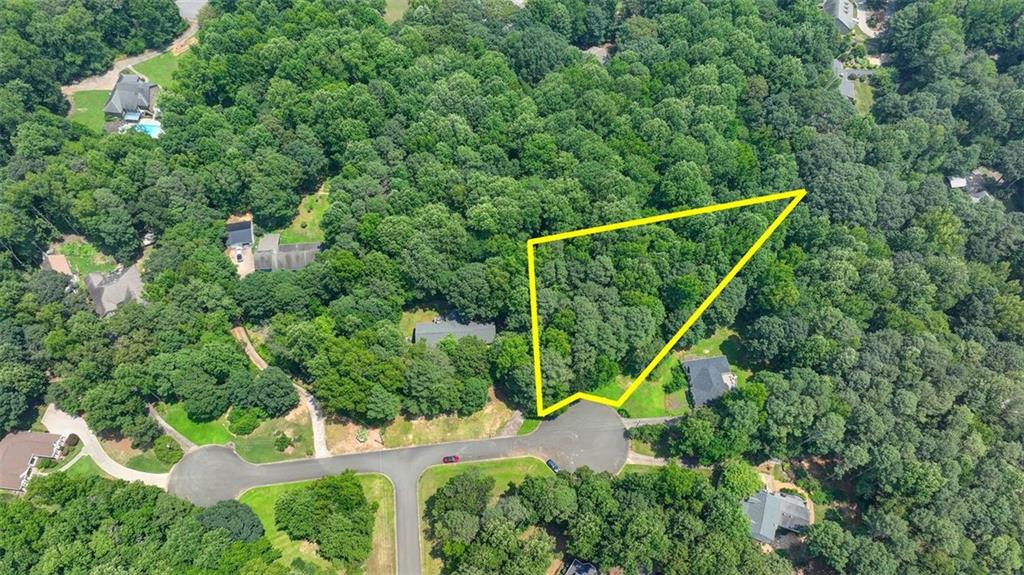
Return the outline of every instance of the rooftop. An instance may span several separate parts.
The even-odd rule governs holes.
[[[254,237],[253,230],[253,226],[250,220],[226,223],[227,237],[225,243],[226,246],[237,246],[252,245]]]
[[[599,575],[598,569],[590,563],[586,563],[577,559],[573,559],[572,563],[567,568],[563,575]]]
[[[694,407],[704,406],[723,395],[736,385],[736,379],[725,356],[714,357],[684,360],[682,366],[688,377]]]
[[[41,263],[41,269],[45,270],[49,270],[66,275],[71,276],[73,274],[66,256],[62,254],[45,254]]]
[[[413,338],[414,342],[424,341],[429,345],[433,345],[450,335],[458,339],[469,336],[474,336],[488,344],[494,340],[496,333],[495,324],[484,324],[472,322],[464,323],[453,320],[436,320],[429,322],[416,323]]]
[[[263,271],[289,270],[294,271],[305,267],[314,260],[320,248],[320,243],[280,244],[280,234],[266,234],[261,239],[258,247],[254,255],[255,269]]]
[[[795,532],[801,531],[810,525],[810,514],[805,501],[800,497],[784,493],[771,493],[766,490],[762,490],[742,503],[742,507],[751,522],[751,535],[754,539],[768,544],[775,540],[776,532],[779,528]]]
[[[62,436],[48,433],[26,432],[13,432],[0,439],[0,489],[15,491],[21,491],[36,458],[54,458],[57,454]]]
[[[151,110],[158,85],[147,81],[136,75],[120,75],[103,109],[106,113],[118,115],[131,114]]]
[[[141,301],[143,286],[140,274],[136,264],[107,274],[96,272],[88,274],[85,279],[86,287],[94,303],[95,310],[101,317],[110,314],[122,303],[129,300]]]
[[[857,27],[857,12],[853,0],[825,0],[822,6],[826,13],[833,17],[836,25],[842,33],[848,33]]]

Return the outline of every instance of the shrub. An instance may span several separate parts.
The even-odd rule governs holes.
[[[257,407],[243,408],[237,408],[232,409],[228,416],[229,426],[229,431],[237,435],[247,435],[253,432],[259,426],[261,422],[267,418],[267,414],[261,409]]]
[[[177,463],[183,456],[183,451],[181,447],[175,439],[166,435],[162,435],[155,440],[154,445],[154,452],[157,459],[163,463],[170,465]]]
[[[264,530],[260,520],[249,506],[234,500],[224,500],[200,512],[196,518],[203,527],[208,530],[222,528],[227,530],[231,539],[237,541],[255,541],[262,537]]]
[[[282,452],[292,445],[292,440],[287,434],[281,433],[276,436],[275,442],[275,449],[280,452]]]
[[[671,378],[663,384],[663,388],[666,393],[673,393],[682,389],[686,386],[687,382],[686,376],[681,367],[677,365],[672,369]]]

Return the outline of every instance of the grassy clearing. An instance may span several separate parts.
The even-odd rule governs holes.
[[[314,451],[310,417],[304,406],[300,405],[291,413],[283,417],[268,420],[261,423],[259,427],[247,436],[235,436],[234,440],[237,452],[244,459],[253,463],[264,463],[312,456]],[[278,433],[285,433],[293,439],[293,445],[282,452],[276,449],[274,444]]]
[[[501,460],[433,466],[427,469],[419,479],[418,488],[419,511],[421,519],[421,561],[424,575],[439,575],[441,571],[441,561],[430,555],[430,546],[425,537],[426,521],[424,517],[426,501],[443,485],[451,478],[472,468],[479,469],[483,474],[494,478],[495,482],[491,495],[494,500],[513,483],[521,483],[528,475],[540,475],[552,473],[545,463],[533,457],[523,457]]]
[[[387,0],[386,7],[383,18],[385,22],[392,23],[402,18],[409,7],[409,0]]]
[[[655,456],[656,452],[654,446],[647,442],[636,439],[632,439],[630,442],[630,449],[634,452],[638,454],[650,456]]]
[[[160,404],[156,407],[163,419],[180,433],[197,445],[218,444],[224,444],[234,440],[235,436],[228,431],[226,415],[221,417],[214,421],[201,423],[192,421],[188,416],[182,404]]]
[[[73,122],[80,124],[99,134],[104,133],[104,121],[105,117],[102,109],[109,95],[109,91],[101,90],[75,92],[72,96],[72,107],[69,119]]]
[[[162,462],[157,458],[153,449],[141,450],[133,448],[130,439],[122,439],[117,441],[104,439],[101,443],[104,450],[110,457],[119,463],[135,470],[154,473],[164,473],[169,471],[173,466]]]
[[[89,456],[84,456],[73,465],[63,472],[75,477],[108,477]]]
[[[175,84],[173,80],[173,74],[179,66],[181,55],[175,55],[170,50],[160,55],[132,67],[139,73],[144,76],[151,82],[157,83],[161,88],[161,90],[172,89]]]
[[[399,324],[400,331],[404,337],[411,337],[413,333],[416,324],[418,323],[431,321],[439,315],[438,311],[428,308],[417,308],[410,311],[403,311]]]
[[[76,240],[63,243],[56,248],[57,253],[65,255],[73,272],[80,277],[93,272],[101,272],[105,273],[113,271],[117,265],[112,258],[103,254],[89,242]]]
[[[531,433],[537,429],[540,425],[542,420],[538,419],[528,418],[524,420],[523,424],[518,431],[516,435],[527,435]]]
[[[280,234],[280,244],[286,244],[322,242],[324,238],[324,233],[321,227],[323,216],[330,204],[327,192],[318,192],[304,198],[300,204],[298,214],[288,227],[274,231]]]
[[[868,82],[860,80],[854,80],[854,97],[855,107],[858,113],[862,115],[869,115],[873,102],[873,88]]]
[[[464,417],[458,416],[441,416],[428,419],[408,419],[402,414],[394,422],[381,430],[384,445],[388,448],[492,437],[512,419],[512,410],[502,402],[492,397],[483,409],[472,415]]]
[[[364,573],[377,574],[391,574],[396,572],[395,557],[395,507],[393,487],[387,478],[378,474],[359,474],[359,478],[368,499],[380,503],[376,514],[373,539],[374,545],[364,569]],[[294,559],[299,558],[330,570],[332,566],[317,554],[314,547],[304,542],[291,540],[288,535],[276,529],[274,507],[279,497],[286,492],[301,488],[311,482],[303,482],[256,488],[246,492],[240,497],[240,501],[252,507],[264,526],[266,536],[275,549],[282,553],[282,557],[277,561],[285,565],[290,565]]]
[[[678,362],[678,358],[674,356],[668,356],[654,371],[649,378],[638,387],[622,407],[631,417],[638,418],[682,415],[688,410],[685,389],[668,394],[664,390],[665,383],[671,380],[671,373],[673,368]],[[592,391],[595,395],[612,399],[617,399],[635,378],[628,376],[619,376],[616,381]]]

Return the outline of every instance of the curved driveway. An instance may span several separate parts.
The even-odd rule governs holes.
[[[389,477],[395,487],[397,536],[398,574],[416,575],[420,573],[418,493],[417,485],[419,477],[427,467],[438,464],[445,455],[459,455],[462,462],[530,455],[544,459],[552,458],[564,469],[573,470],[584,465],[599,471],[617,472],[625,463],[628,451],[623,422],[615,411],[607,407],[584,401],[573,405],[557,419],[545,422],[536,432],[526,436],[448,443],[258,465],[245,462],[230,448],[219,446],[202,447],[186,455],[172,470],[168,487],[170,492],[200,505],[211,505],[221,500],[237,498],[244,491],[254,487],[312,479],[340,473],[346,470],[381,473]]]

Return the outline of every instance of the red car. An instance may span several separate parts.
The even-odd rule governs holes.
[[[442,461],[446,464],[452,463],[456,463],[460,461],[460,459],[458,455],[451,455],[449,456],[445,456]]]

